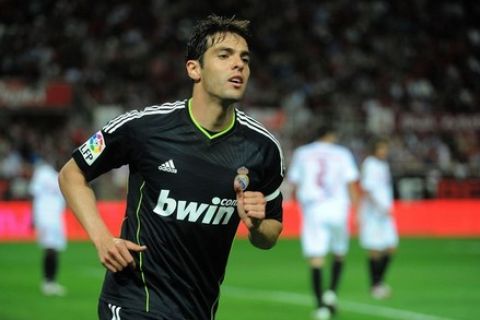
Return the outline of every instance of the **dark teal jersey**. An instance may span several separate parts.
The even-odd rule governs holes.
[[[267,218],[282,220],[282,196],[279,189],[283,178],[284,163],[279,143],[263,126],[240,110],[235,109],[235,118],[230,127],[223,132],[212,135],[197,125],[190,115],[188,99],[128,112],[112,120],[73,153],[73,157],[89,181],[114,168],[127,164],[130,170],[126,211],[120,237],[148,247],[146,251],[135,255],[138,268],[115,273],[107,272],[100,299],[119,307],[147,311],[169,319],[213,319],[218,305],[219,287],[223,280],[230,248],[239,223],[233,182],[240,168],[245,167],[249,173],[247,190],[263,192],[267,200]]]

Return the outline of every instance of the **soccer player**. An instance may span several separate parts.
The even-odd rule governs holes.
[[[347,221],[350,204],[355,204],[358,199],[356,183],[359,173],[352,154],[348,149],[335,143],[337,138],[336,132],[332,127],[325,125],[320,128],[317,135],[318,139],[295,150],[287,177],[294,187],[294,194],[299,202],[303,216],[303,221],[301,233],[301,242],[304,255],[307,259],[311,270],[311,282],[317,306],[314,316],[315,319],[329,319],[336,311],[337,290],[345,254],[347,253],[349,237]],[[330,283],[327,290],[324,290],[323,279],[322,275],[326,257],[330,252],[334,254],[331,267]]]
[[[29,191],[32,196],[33,223],[35,227],[39,244],[42,249],[43,253],[42,271],[43,279],[41,286],[41,290],[44,295],[51,296],[63,296],[66,292],[65,288],[57,282],[57,278],[59,267],[59,253],[66,248],[66,238],[63,220],[63,215],[65,208],[65,202],[57,182],[58,177],[58,173],[52,164],[44,160],[38,160],[34,166],[33,175],[29,187]]]
[[[385,275],[393,254],[398,244],[398,237],[392,214],[393,194],[391,174],[387,160],[389,149],[388,140],[380,138],[376,138],[371,143],[371,154],[363,161],[361,169],[361,186],[363,190],[363,194],[359,209],[360,243],[363,248],[368,251],[368,260],[372,297],[379,299],[383,299],[389,297],[391,293],[390,287],[383,282]]]
[[[98,312],[100,319],[140,320],[145,319],[214,319],[219,300],[220,289],[233,239],[240,221],[248,227],[250,243],[259,248],[268,249],[274,246],[282,229],[282,196],[279,188],[283,178],[283,158],[279,143],[262,125],[237,108],[236,104],[243,96],[250,75],[247,21],[211,15],[195,27],[187,47],[186,70],[193,84],[192,98],[128,112],[113,119],[74,152],[73,157],[60,172],[59,182],[67,202],[95,245],[101,262],[107,269],[99,302]],[[127,163],[130,169],[126,213],[120,237],[116,238],[108,231],[95,206],[95,197],[88,183],[101,174]]]

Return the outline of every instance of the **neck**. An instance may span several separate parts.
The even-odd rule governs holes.
[[[319,142],[327,143],[331,144],[335,143],[335,139],[318,139]]]
[[[319,138],[319,141],[327,143],[335,143],[336,141],[336,136],[332,134],[326,134],[328,135],[324,135],[324,136]]]
[[[228,128],[232,123],[234,115],[234,108],[233,104],[228,104],[222,105],[221,101],[215,101],[211,99],[202,99],[194,95],[191,100],[191,104],[190,109],[191,115],[199,125],[206,129],[210,131],[219,132],[224,130]]]

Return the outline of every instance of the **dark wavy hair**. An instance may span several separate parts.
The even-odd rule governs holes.
[[[238,20],[234,16],[230,18],[214,15],[209,15],[206,19],[202,20],[195,26],[192,35],[187,44],[186,61],[191,60],[199,60],[201,64],[203,61],[203,56],[207,49],[213,45],[217,41],[221,41],[224,37],[226,33],[234,33],[244,38],[248,43],[250,39],[248,28],[250,21],[246,20]]]
[[[316,127],[316,138],[322,138],[330,134],[337,134],[337,130],[332,124],[328,123],[324,123]]]

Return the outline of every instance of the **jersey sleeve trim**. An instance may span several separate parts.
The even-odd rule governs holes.
[[[267,202],[273,200],[280,195],[280,188],[277,189],[272,193],[271,194],[266,196],[265,199]]]
[[[160,106],[153,106],[147,107],[141,111],[135,110],[130,111],[123,114],[113,119],[106,124],[102,129],[104,131],[110,134],[114,132],[119,128],[130,121],[136,119],[149,115],[162,114],[167,114],[172,112],[180,108],[185,108],[185,101],[177,101],[172,103],[165,103]]]

